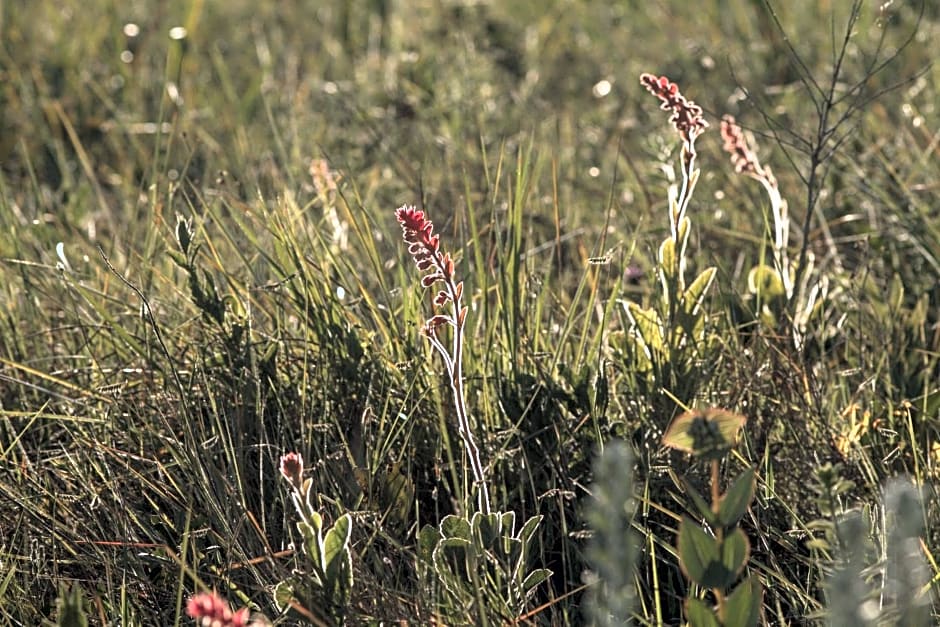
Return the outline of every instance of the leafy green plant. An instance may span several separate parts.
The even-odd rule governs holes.
[[[689,283],[685,279],[691,222],[687,214],[692,195],[702,173],[695,165],[697,154],[694,141],[708,126],[700,107],[680,93],[677,85],[664,76],[659,77],[643,73],[639,82],[661,101],[661,108],[671,112],[670,121],[681,139],[680,166],[682,177],[681,186],[670,185],[668,198],[669,234],[659,246],[657,257],[657,271],[661,289],[659,302],[646,309],[634,301],[626,301],[625,308],[632,326],[626,335],[614,335],[613,344],[632,359],[634,367],[661,382],[669,380],[670,375],[680,377],[688,372],[696,358],[700,357],[706,336],[706,314],[702,302],[718,270],[713,267],[706,268]]]
[[[449,607],[460,609],[449,619],[463,620],[468,609],[481,624],[505,622],[519,617],[536,587],[552,574],[547,568],[531,569],[529,560],[536,531],[542,516],[529,517],[517,532],[515,512],[492,512],[484,469],[466,408],[463,375],[464,328],[468,309],[462,305],[463,282],[455,280],[455,266],[451,255],[440,251],[439,235],[433,233],[433,224],[417,208],[404,206],[395,211],[410,252],[419,270],[426,273],[420,283],[426,289],[438,283],[443,286],[433,300],[435,307],[451,306],[448,314],[437,313],[425,322],[422,333],[445,362],[457,417],[459,433],[469,460],[477,493],[477,512],[445,516],[437,527],[426,525],[419,533],[419,559],[441,584]],[[451,346],[446,347],[439,334],[444,327],[451,328]]]
[[[517,530],[515,512],[474,512],[468,519],[464,516],[452,515],[445,517],[437,527],[425,526],[419,534],[419,560],[431,570],[441,585],[447,602],[448,623],[501,624],[518,619],[523,613],[536,588],[551,575],[551,571],[544,568],[533,568],[532,559],[537,538],[535,534],[542,517],[533,515]]]
[[[762,587],[756,575],[750,575],[735,586],[749,559],[750,544],[746,534],[738,525],[754,497],[756,486],[755,469],[749,468],[736,477],[724,493],[719,490],[719,462],[728,454],[747,418],[719,409],[686,412],[675,419],[663,437],[663,445],[689,453],[711,465],[711,502],[706,501],[688,482],[686,488],[699,518],[711,533],[695,520],[684,514],[679,525],[677,551],[682,571],[691,582],[701,588],[710,590],[714,600],[714,608],[698,596],[688,596],[685,606],[687,619],[692,627],[746,627],[758,624],[762,603]]]
[[[770,167],[762,165],[757,155],[751,147],[755,139],[740,127],[733,116],[726,115],[721,119],[720,129],[724,149],[730,156],[736,172],[758,181],[768,196],[772,219],[772,265],[761,262],[751,268],[747,275],[747,289],[756,302],[759,320],[768,328],[776,330],[782,321],[788,321],[794,344],[797,348],[802,347],[809,320],[817,311],[828,290],[828,280],[825,275],[815,276],[813,272],[815,259],[811,250],[801,254],[803,266],[798,285],[794,285],[797,278],[797,267],[788,260],[790,221],[787,202],[781,194],[777,180]]]
[[[303,459],[298,453],[288,453],[281,457],[280,471],[292,488],[291,499],[300,518],[297,525],[303,539],[302,552],[306,559],[306,569],[297,571],[288,579],[278,583],[274,591],[274,599],[279,609],[283,611],[290,609],[316,623],[316,614],[322,615],[333,624],[343,624],[353,587],[353,575],[350,542],[353,522],[349,513],[343,514],[328,529],[324,524],[323,519],[312,502],[312,480],[303,478]]]

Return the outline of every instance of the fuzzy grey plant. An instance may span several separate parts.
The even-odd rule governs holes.
[[[931,625],[931,601],[928,569],[922,552],[920,539],[924,532],[924,514],[918,489],[905,477],[889,482],[884,489],[880,520],[874,527],[880,527],[880,558],[873,569],[868,559],[872,542],[872,525],[858,508],[840,514],[834,526],[838,560],[827,585],[827,624],[833,627],[853,627],[869,625],[897,625],[907,627],[918,627]],[[872,584],[872,573],[880,574],[880,587],[876,589]]]
[[[882,606],[890,606],[889,611],[895,615],[897,625],[917,626],[930,624],[931,598],[929,584],[930,575],[922,552],[920,539],[924,532],[924,516],[919,490],[906,478],[898,478],[887,484],[884,491],[884,528],[886,532],[885,553],[884,557],[885,573],[881,602]]]
[[[592,571],[585,576],[592,588],[589,615],[595,624],[601,627],[628,624],[632,608],[634,595],[633,580],[633,570],[636,557],[636,544],[630,529],[634,514],[633,487],[633,458],[628,446],[622,440],[609,443],[595,461],[594,470],[593,496],[586,514],[593,536],[587,554]]]

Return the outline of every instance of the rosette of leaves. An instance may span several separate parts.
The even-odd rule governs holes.
[[[444,596],[442,607],[451,622],[467,621],[473,624],[504,624],[518,618],[525,610],[527,603],[539,585],[551,575],[551,571],[543,568],[529,569],[535,533],[542,517],[533,515],[517,531],[515,512],[488,513],[476,512],[468,519],[464,516],[452,515],[445,517],[437,527],[425,526],[419,534],[419,559],[423,567],[430,571],[436,579]]]
[[[718,485],[719,462],[733,447],[746,418],[720,409],[685,412],[675,419],[663,437],[664,445],[689,453],[711,464],[711,504],[687,482],[686,489],[696,513],[696,520],[684,514],[679,526],[677,549],[681,569],[688,579],[701,588],[711,590],[714,604],[690,595],[685,604],[687,620],[692,627],[747,627],[758,624],[762,602],[762,587],[756,576],[751,575],[735,586],[749,559],[750,545],[747,536],[737,525],[750,505],[756,490],[756,474],[754,468],[748,468],[733,480],[729,488],[722,494]]]

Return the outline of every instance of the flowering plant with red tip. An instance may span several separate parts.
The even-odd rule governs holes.
[[[462,305],[463,283],[455,280],[455,264],[450,254],[441,252],[439,235],[435,234],[433,224],[422,211],[413,206],[405,205],[396,209],[396,216],[402,228],[404,241],[408,244],[408,250],[420,272],[425,273],[420,283],[425,289],[439,284],[440,288],[433,301],[435,308],[441,308],[451,303],[450,311],[443,313],[438,313],[425,320],[422,332],[441,356],[447,369],[457,415],[459,433],[470,460],[475,485],[478,489],[478,509],[485,514],[490,514],[489,495],[479,451],[474,439],[466,408],[463,385],[462,364],[464,328],[468,308]],[[450,348],[446,347],[438,334],[440,328],[450,326],[452,330]]]
[[[724,115],[720,125],[720,131],[723,142],[723,150],[729,154],[736,172],[741,173],[760,182],[769,196],[774,222],[774,243],[773,248],[775,269],[780,279],[785,294],[788,299],[793,296],[794,288],[787,251],[789,236],[789,226],[788,207],[780,192],[777,182],[770,168],[762,166],[756,154],[750,147],[753,137],[749,140],[743,129],[739,126],[732,115]]]
[[[645,73],[640,76],[640,83],[661,101],[661,109],[672,112],[670,121],[682,140],[682,170],[683,180],[681,189],[670,188],[669,198],[671,237],[671,253],[667,254],[669,267],[662,267],[661,273],[664,287],[667,291],[680,292],[684,287],[683,271],[685,262],[685,248],[689,230],[689,221],[686,214],[692,194],[701,172],[695,166],[695,140],[708,126],[701,107],[683,96],[676,84],[666,77]],[[671,287],[666,283],[674,283]]]
[[[300,518],[297,528],[303,539],[299,551],[305,558],[304,567],[294,569],[289,577],[276,585],[274,595],[276,604],[280,610],[290,609],[308,618],[314,617],[310,609],[315,607],[335,621],[329,624],[343,624],[353,585],[352,559],[350,546],[352,526],[352,519],[349,513],[342,514],[329,528],[313,503],[313,480],[303,478],[304,464],[302,456],[295,452],[287,452],[280,457],[279,470],[291,487],[291,499]]]
[[[667,365],[672,373],[682,373],[693,369],[707,338],[707,313],[702,305],[705,295],[717,272],[715,267],[706,268],[688,283],[685,278],[687,249],[691,231],[691,220],[686,214],[701,171],[695,167],[695,139],[709,127],[701,108],[682,94],[677,85],[666,77],[643,73],[639,82],[660,101],[662,109],[671,112],[670,121],[681,140],[681,186],[675,181],[674,168],[667,163],[665,169],[670,182],[667,193],[670,231],[659,246],[657,258],[662,300],[654,307],[644,307],[635,302],[625,301],[626,312],[631,323],[629,351],[637,370],[646,373],[649,381],[653,381],[657,371],[664,372]]]

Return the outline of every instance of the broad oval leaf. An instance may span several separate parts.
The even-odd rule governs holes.
[[[719,587],[726,588],[733,584],[734,581],[743,569],[749,559],[750,551],[750,546],[749,541],[744,531],[738,528],[725,537],[721,545],[721,562],[723,567],[722,571],[727,570],[730,574],[730,579],[725,579],[724,584],[713,584],[708,587]]]
[[[756,488],[756,475],[753,467],[743,472],[721,498],[719,507],[718,518],[721,525],[725,527],[730,527],[736,524],[747,510],[754,496]]]
[[[294,595],[293,582],[290,580],[284,580],[276,584],[273,595],[275,604],[279,612],[282,612],[289,607],[292,600],[294,600]]]
[[[470,523],[463,517],[455,515],[447,515],[441,521],[439,529],[441,534],[444,538],[460,538],[469,542],[472,536]]]
[[[783,282],[777,270],[767,265],[758,265],[751,269],[747,276],[748,290],[753,294],[768,300],[772,300],[786,294]]]
[[[720,542],[705,532],[697,523],[684,515],[679,527],[678,548],[681,569],[690,580],[704,587],[711,588],[727,588],[732,585],[743,568],[749,556],[749,543],[743,530],[737,529]]]
[[[759,624],[760,610],[762,603],[762,587],[756,576],[752,575],[739,584],[727,597],[725,603],[725,627],[752,627]]]
[[[702,299],[713,281],[717,271],[716,267],[709,267],[702,272],[688,287],[682,295],[683,305],[684,310],[691,315],[697,312]]]
[[[710,587],[706,582],[706,575],[713,564],[719,564],[719,545],[717,539],[709,535],[694,521],[687,516],[683,516],[679,528],[677,545],[681,569],[688,578],[699,585]]]
[[[431,558],[434,550],[441,539],[441,534],[437,527],[430,525],[426,525],[418,532],[417,547],[417,555],[419,560],[424,563],[430,563]]]
[[[627,305],[627,312],[632,321],[649,351],[654,355],[662,355],[666,352],[661,320],[657,312],[652,309],[644,309],[635,303],[629,302]]]
[[[471,527],[475,537],[479,539],[483,548],[488,549],[494,548],[501,537],[501,514],[497,512],[486,514],[477,511],[471,518]]]
[[[672,238],[666,238],[660,246],[658,253],[658,260],[660,265],[660,269],[667,281],[671,281],[676,277],[677,271],[676,259],[675,242]]]

